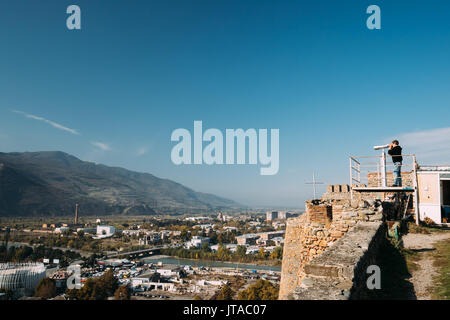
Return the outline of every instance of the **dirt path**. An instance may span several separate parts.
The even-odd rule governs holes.
[[[431,300],[429,289],[433,284],[433,278],[437,273],[433,264],[433,260],[428,253],[433,250],[435,242],[450,238],[450,232],[444,232],[446,233],[414,234],[410,233],[403,237],[404,248],[418,251],[421,260],[416,261],[420,268],[411,272],[413,276],[408,280],[413,284],[416,297],[419,300]]]

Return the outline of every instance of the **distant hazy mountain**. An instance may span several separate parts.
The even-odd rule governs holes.
[[[0,216],[42,216],[49,215],[53,216],[74,214],[75,203],[79,203],[80,215],[105,215],[114,214],[139,215],[154,214],[159,208],[168,207],[183,209],[213,209],[241,207],[233,201],[210,194],[196,192],[182,185],[167,179],[161,179],[147,173],[139,173],[116,167],[111,167],[84,161],[63,152],[26,152],[24,153],[0,153]]]

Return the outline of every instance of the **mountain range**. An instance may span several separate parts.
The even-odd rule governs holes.
[[[140,173],[118,167],[114,167],[83,161],[69,154],[58,151],[45,151],[47,152],[0,153],[0,216],[61,216],[74,214],[75,204],[79,204],[80,215],[149,215],[154,214],[162,210],[166,212],[188,210],[217,210],[243,207],[236,202],[210,194],[198,192],[173,181],[159,178],[149,173]]]

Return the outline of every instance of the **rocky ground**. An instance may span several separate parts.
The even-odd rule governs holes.
[[[417,270],[412,270],[412,276],[409,280],[413,284],[415,293],[415,298],[419,300],[431,300],[431,291],[430,289],[433,285],[433,277],[437,275],[437,271],[433,264],[433,259],[430,253],[435,249],[434,245],[436,242],[450,238],[450,231],[446,232],[424,234],[410,233],[403,237],[403,242],[406,249],[415,250],[419,255],[419,259],[415,262],[418,266]]]

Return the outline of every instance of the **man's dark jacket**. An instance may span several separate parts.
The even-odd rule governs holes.
[[[402,148],[400,146],[396,146],[389,150],[388,149],[388,154],[392,156],[392,161],[395,162],[402,162],[403,159],[401,155],[402,151]]]

